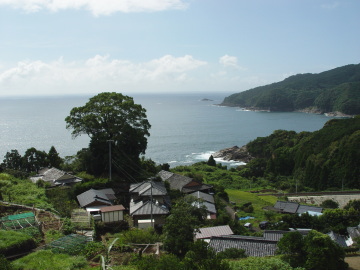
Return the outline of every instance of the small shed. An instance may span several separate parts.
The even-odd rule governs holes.
[[[124,211],[125,209],[123,205],[115,205],[111,206],[103,207],[100,209],[101,215],[101,220],[105,223],[109,223],[116,222],[124,220]]]

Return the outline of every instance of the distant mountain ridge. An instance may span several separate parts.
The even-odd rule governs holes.
[[[234,106],[257,110],[282,111],[296,111],[301,110],[316,111],[322,113],[335,112],[337,111],[349,115],[355,115],[360,114],[360,64],[352,64],[316,74],[307,73],[291,76],[280,82],[258,87],[228,96],[224,100],[220,105],[225,106]]]

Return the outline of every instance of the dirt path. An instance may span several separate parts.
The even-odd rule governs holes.
[[[346,257],[345,260],[349,265],[349,270],[360,270],[360,256],[352,256],[350,257]]]

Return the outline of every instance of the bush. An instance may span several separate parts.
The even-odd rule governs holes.
[[[320,206],[324,208],[336,209],[340,207],[339,206],[338,202],[334,201],[330,199],[326,199],[328,200],[324,200],[321,204]]]
[[[228,248],[218,253],[217,254],[218,257],[222,259],[235,259],[244,258],[248,256],[245,254],[245,250],[241,249],[233,248]]]

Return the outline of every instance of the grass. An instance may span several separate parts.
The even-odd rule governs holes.
[[[234,202],[237,208],[241,207],[243,204],[251,202],[254,209],[252,213],[247,213],[238,209],[237,213],[239,217],[250,216],[255,217],[251,221],[247,220],[239,222],[243,223],[250,222],[256,225],[260,222],[267,219],[265,214],[267,210],[264,210],[264,207],[268,206],[272,206],[277,202],[277,197],[268,195],[269,196],[259,196],[256,194],[239,190],[227,189],[225,190],[228,194],[230,202]]]
[[[36,252],[35,252],[13,262],[14,269],[33,270],[46,270],[50,269],[55,270],[74,269],[84,269],[88,264],[85,257],[79,256],[72,256],[65,254],[56,254],[48,250],[41,250]]]

